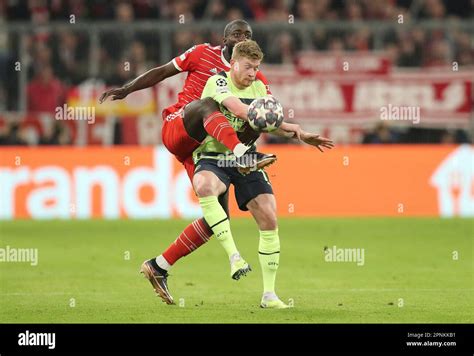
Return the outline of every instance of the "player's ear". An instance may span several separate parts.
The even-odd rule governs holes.
[[[239,62],[237,60],[233,59],[231,59],[230,64],[232,69],[236,71],[240,70],[239,69]]]

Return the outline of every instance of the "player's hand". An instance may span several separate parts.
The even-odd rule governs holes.
[[[112,96],[112,101],[115,100],[119,100],[124,98],[129,94],[127,89],[123,87],[118,88],[110,89],[102,93],[102,94],[99,99],[99,103],[103,103],[109,96]]]
[[[317,134],[305,132],[302,132],[301,136],[301,140],[307,144],[314,146],[320,150],[322,152],[324,152],[322,148],[331,149],[335,146],[334,145],[333,141],[327,138],[321,136]]]

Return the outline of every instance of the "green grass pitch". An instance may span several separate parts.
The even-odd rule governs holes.
[[[173,267],[169,281],[170,290],[179,305],[166,306],[154,293],[149,282],[138,273],[142,261],[160,253],[172,242],[188,222],[182,220],[131,221],[26,221],[0,222],[0,248],[38,248],[38,266],[27,263],[0,262],[0,323],[294,323],[474,323],[473,248],[473,220],[416,218],[300,219],[280,219],[281,258],[277,281],[277,293],[283,301],[293,299],[294,308],[283,310],[263,310],[258,307],[262,285],[257,253],[258,231],[252,219],[235,219],[231,220],[234,236],[241,253],[253,267],[253,271],[238,282],[229,277],[230,268],[224,252],[215,239],[180,261]],[[343,248],[364,248],[364,266],[348,262],[325,262],[324,246]]]

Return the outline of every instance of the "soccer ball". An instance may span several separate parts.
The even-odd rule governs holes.
[[[266,96],[261,98],[256,99],[249,105],[248,112],[248,118],[250,126],[257,132],[271,132],[276,130],[281,124],[284,118],[282,105],[280,103],[275,97],[271,96]]]

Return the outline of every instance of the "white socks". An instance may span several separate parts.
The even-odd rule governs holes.
[[[163,269],[167,271],[171,268],[171,266],[162,255],[160,255],[155,259],[158,266]]]
[[[242,156],[248,151],[250,147],[247,146],[241,143],[239,143],[234,147],[233,154],[238,158]]]

